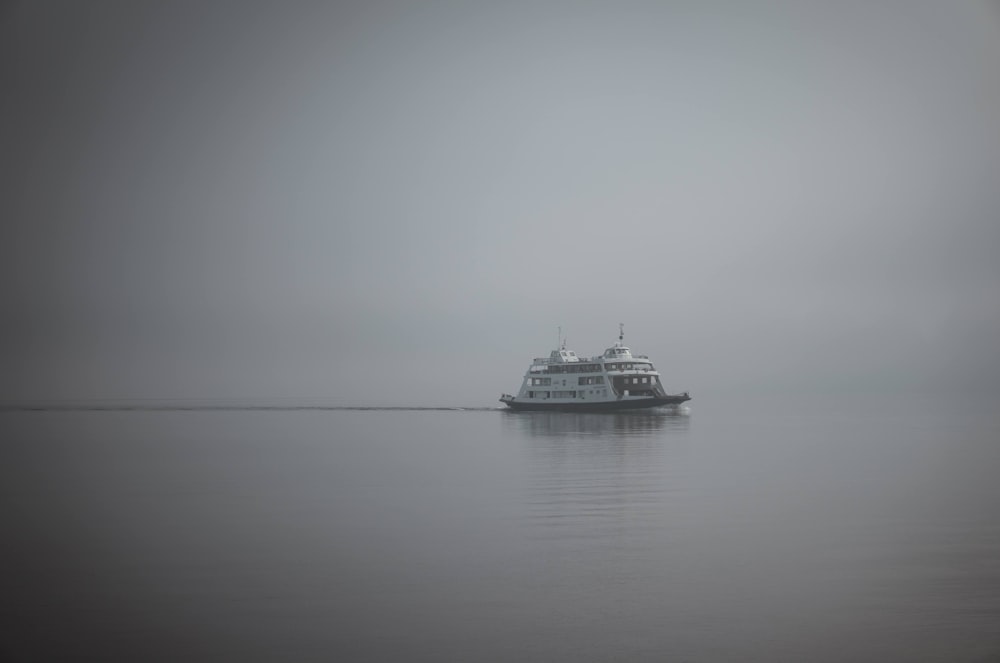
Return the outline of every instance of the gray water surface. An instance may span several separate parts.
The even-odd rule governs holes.
[[[1000,661],[1000,421],[988,406],[895,399],[789,403],[695,400],[689,410],[611,414],[516,413],[492,410],[13,410],[0,412],[0,528],[0,659],[17,661],[88,660],[766,661]]]

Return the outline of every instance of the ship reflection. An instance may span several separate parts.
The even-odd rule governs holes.
[[[522,439],[527,480],[525,498],[527,531],[533,539],[549,541],[560,547],[569,540],[613,550],[632,544],[658,530],[648,523],[660,523],[671,514],[676,502],[673,497],[684,488],[688,465],[686,461],[689,418],[685,410],[642,410],[633,412],[607,413],[511,412],[502,418],[511,435]],[[551,561],[558,569],[563,559],[558,556]]]
[[[535,437],[587,437],[591,436],[636,437],[654,436],[668,430],[687,430],[690,421],[688,408],[682,407],[673,408],[656,408],[647,410],[613,413],[584,413],[504,411],[504,426],[523,434]]]

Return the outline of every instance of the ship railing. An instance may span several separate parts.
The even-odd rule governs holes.
[[[603,359],[608,359],[601,355],[596,355],[589,358],[579,357],[577,358],[580,363],[598,363]],[[548,365],[554,363],[552,359],[548,357],[539,357],[532,360],[534,364]],[[649,355],[631,355],[631,359],[649,359]],[[562,362],[565,363],[578,363],[576,362]],[[625,361],[627,360],[618,359],[618,361]]]

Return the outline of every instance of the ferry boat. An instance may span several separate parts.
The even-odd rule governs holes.
[[[689,393],[667,394],[661,382],[660,375],[646,355],[635,355],[624,345],[623,325],[620,325],[619,340],[601,355],[587,358],[577,356],[575,352],[566,348],[566,343],[560,338],[559,348],[551,352],[549,358],[535,358],[525,374],[518,395],[503,394],[499,400],[512,410],[585,411],[603,411],[637,409],[680,404],[691,399]]]

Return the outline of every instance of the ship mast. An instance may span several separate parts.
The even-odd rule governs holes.
[[[623,341],[623,337],[624,333],[623,331],[624,323],[619,323],[619,345],[621,345]]]

